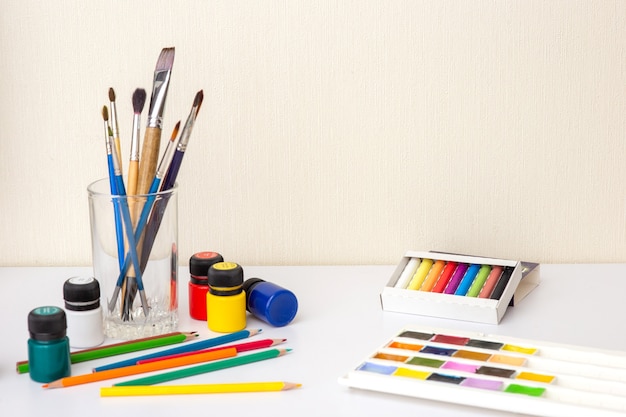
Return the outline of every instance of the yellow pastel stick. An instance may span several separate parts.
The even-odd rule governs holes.
[[[430,292],[436,283],[446,263],[445,261],[441,260],[437,260],[432,267],[428,273],[424,281],[418,291],[425,291]]]
[[[196,394],[226,393],[247,392],[263,392],[288,390],[300,387],[302,384],[278,381],[276,382],[257,382],[235,383],[200,384],[190,385],[158,385],[136,386],[122,386],[102,387],[100,390],[101,397],[138,396],[171,395]]]
[[[427,259],[422,259],[422,261],[417,269],[408,286],[407,285],[407,289],[416,290],[420,288],[422,284],[433,264],[433,260]]]

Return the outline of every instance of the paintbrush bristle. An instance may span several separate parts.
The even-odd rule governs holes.
[[[146,91],[143,89],[139,88],[134,91],[132,98],[132,101],[134,113],[139,114],[141,113],[144,107],[146,99]]]
[[[178,132],[180,127],[181,121],[179,120],[176,124],[172,133],[170,140],[173,142],[176,138],[178,136]]]
[[[175,52],[175,47],[166,48],[162,49],[157,62],[156,66],[155,71],[171,70],[173,65],[174,58]]]
[[[196,95],[194,100],[193,107],[198,107],[198,112],[203,100],[203,90],[200,90]]]
[[[113,102],[116,100],[116,97],[114,89],[111,87],[108,92],[109,98],[110,101]]]
[[[108,121],[109,120],[109,116],[108,109],[106,106],[103,106],[102,110],[102,114],[104,121]]]

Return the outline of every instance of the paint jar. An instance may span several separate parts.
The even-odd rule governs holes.
[[[195,253],[190,257],[189,264],[190,279],[188,288],[189,296],[189,311],[190,315],[193,319],[207,321],[207,293],[209,289],[208,280],[208,270],[213,264],[224,261],[222,255],[216,252],[205,251]]]
[[[66,315],[63,309],[53,306],[44,306],[33,309],[28,316],[28,328],[30,337],[28,344],[29,373],[32,380],[37,382],[48,383],[70,375],[70,347],[68,338],[66,334],[67,324]]]
[[[100,303],[100,287],[98,282],[94,277],[88,276],[79,276],[66,279],[63,288],[63,292],[67,321],[67,334],[72,348],[87,348],[97,346],[103,343],[104,338],[102,309]]]
[[[247,310],[256,317],[275,327],[281,327],[290,323],[296,315],[298,307],[298,302],[296,297],[291,291],[270,282],[267,282],[259,278],[250,278],[245,281],[243,285],[243,289],[246,295],[246,306]]]
[[[178,325],[177,290],[177,267],[178,207],[176,186],[166,191],[132,196],[111,195],[109,179],[100,179],[87,187],[89,204],[94,277],[100,282],[105,335],[113,339],[130,340],[168,333],[175,331]]]
[[[212,331],[224,333],[239,331],[246,327],[246,305],[245,294],[243,291],[243,270],[241,266],[232,262],[220,262],[212,265],[208,271],[208,277],[209,291],[206,298],[207,310],[207,320],[208,328]]]

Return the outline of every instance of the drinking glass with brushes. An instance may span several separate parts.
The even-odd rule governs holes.
[[[190,113],[182,129],[180,120],[175,125],[160,158],[161,133],[164,127],[163,115],[174,59],[174,48],[163,48],[157,62],[143,140],[140,144],[141,115],[148,96],[145,90],[138,87],[132,95],[133,118],[127,174],[123,173],[121,149],[124,137],[118,126],[116,95],[112,87],[109,91],[109,105],[102,108],[103,127],[108,176],[89,184],[88,190],[94,275],[101,285],[105,335],[111,338],[125,340],[173,332],[178,325],[177,300],[177,246],[178,228],[177,177],[203,97],[202,90],[196,93]]]

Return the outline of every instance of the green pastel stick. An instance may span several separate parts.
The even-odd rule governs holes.
[[[133,380],[114,384],[114,386],[135,386],[152,385],[215,371],[256,362],[281,356],[292,350],[290,349],[271,349],[256,353],[242,356],[238,356],[231,358],[173,371]]]
[[[94,348],[74,352],[70,353],[70,360],[72,364],[128,353],[175,344],[187,341],[197,337],[196,332],[187,333],[175,332],[163,335],[156,336]],[[29,372],[29,364],[27,360],[16,363],[16,371],[20,374]]]
[[[491,271],[491,266],[487,265],[482,265],[476,277],[472,283],[466,295],[466,296],[471,297],[477,297],[486,281],[488,276]]]

